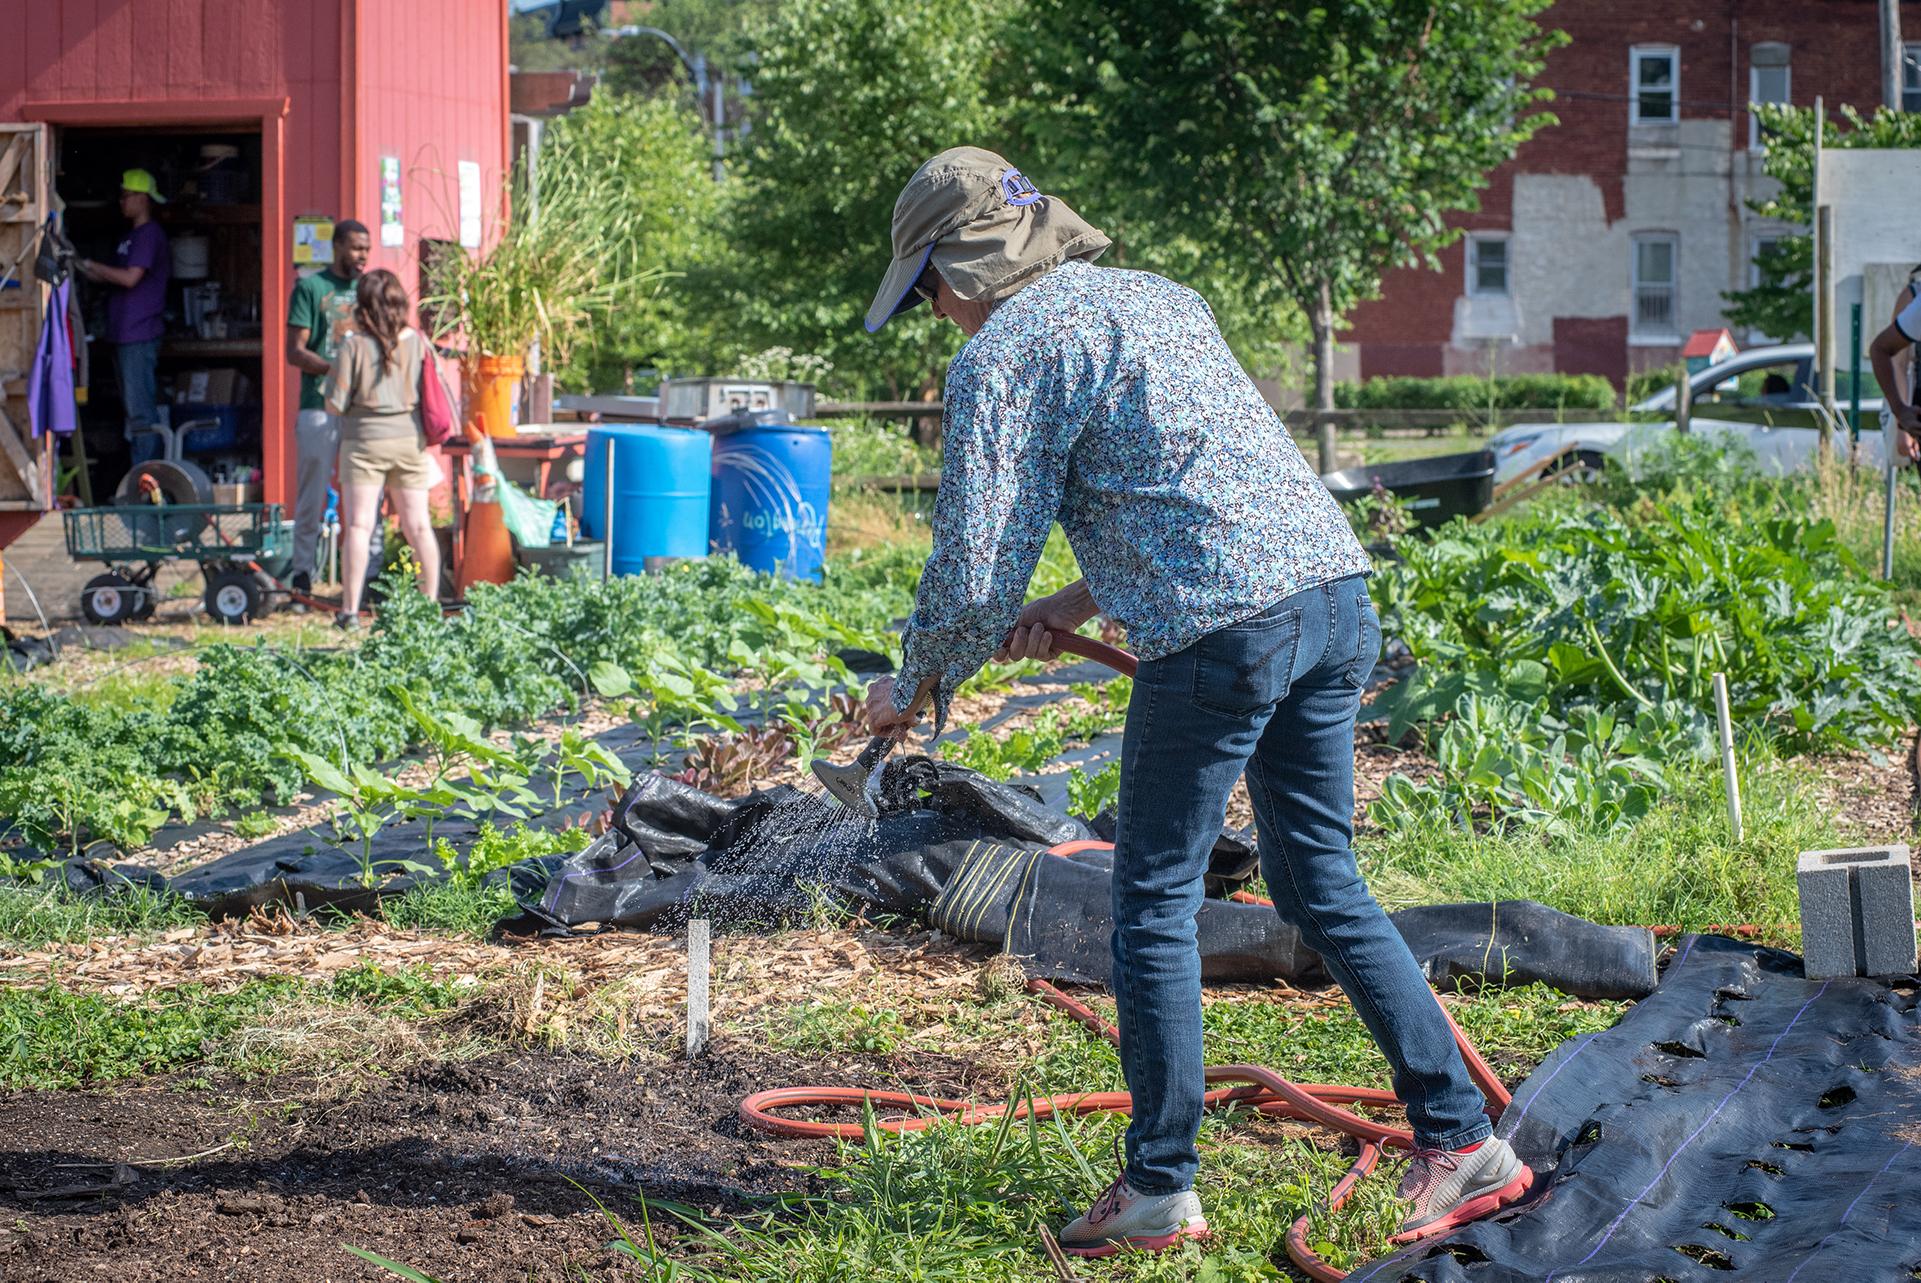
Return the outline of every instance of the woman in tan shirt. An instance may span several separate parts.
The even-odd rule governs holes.
[[[343,513],[343,604],[335,622],[346,629],[356,626],[370,538],[377,517],[382,487],[392,496],[400,527],[418,562],[421,590],[432,599],[438,595],[440,557],[430,520],[428,497],[433,475],[418,411],[421,373],[430,351],[426,338],[408,324],[412,306],[397,275],[378,268],[362,275],[356,290],[353,332],[340,340],[324,390],[327,410],[340,417],[339,475]]]

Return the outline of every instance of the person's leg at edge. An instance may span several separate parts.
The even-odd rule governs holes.
[[[1191,1187],[1199,1162],[1195,1147],[1205,1090],[1196,918],[1203,896],[1203,876],[1224,817],[1226,802],[1260,734],[1272,700],[1253,699],[1241,712],[1196,703],[1197,665],[1207,663],[1217,672],[1257,655],[1270,673],[1254,683],[1284,689],[1294,648],[1269,641],[1271,629],[1227,629],[1175,655],[1140,666],[1125,727],[1113,886],[1112,988],[1117,1002],[1121,1062],[1133,1101],[1121,1180],[1060,1236],[1063,1247],[1077,1255],[1105,1255],[1120,1242],[1146,1248],[1166,1247],[1184,1235],[1205,1233],[1205,1221]]]
[[[142,429],[157,425],[157,370],[158,340],[118,344],[115,354],[125,417],[126,433],[129,441]]]
[[[423,487],[389,488],[401,531],[413,552],[419,567],[418,577],[421,591],[431,600],[438,597],[440,568],[440,550],[432,528],[428,489]]]
[[[297,588],[309,589],[317,567],[317,548],[338,449],[338,421],[324,409],[298,410],[296,417],[296,480],[293,539],[288,573]]]
[[[378,516],[382,482],[368,483],[355,478],[346,464],[344,450],[341,471],[342,537],[342,616],[350,619],[358,615],[369,559],[369,541]]]
[[[1262,872],[1279,914],[1297,926],[1340,984],[1392,1066],[1394,1089],[1405,1105],[1419,1151],[1434,1153],[1449,1183],[1457,1176],[1470,1201],[1481,1192],[1474,1180],[1500,1178],[1499,1189],[1509,1186],[1519,1162],[1489,1152],[1480,1160],[1488,1171],[1469,1170],[1452,1156],[1479,1148],[1492,1135],[1483,1097],[1469,1076],[1445,1016],[1414,956],[1362,880],[1352,851],[1353,733],[1360,697],[1379,650],[1379,626],[1362,579],[1334,583],[1321,592],[1329,640],[1323,660],[1301,676],[1270,720],[1247,772],[1258,829]],[[1438,1196],[1443,1203],[1454,1192],[1450,1183]],[[1460,1207],[1441,1207],[1437,1221]]]

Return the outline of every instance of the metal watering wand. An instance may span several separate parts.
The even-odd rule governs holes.
[[[878,797],[883,766],[888,755],[905,739],[909,726],[905,724],[896,731],[873,737],[850,764],[840,766],[825,760],[814,761],[812,771],[828,794],[848,809],[869,818],[878,818]],[[1133,677],[1138,667],[1135,657],[1116,647],[1075,634],[1057,634],[1056,651],[1075,654],[1104,665],[1125,676]],[[933,695],[935,680],[931,678],[923,682],[908,709],[910,723]]]

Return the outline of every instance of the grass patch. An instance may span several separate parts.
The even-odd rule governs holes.
[[[797,1005],[789,1009],[789,1020],[779,1021],[786,1027],[774,1035],[776,1043],[785,1048],[801,1051],[883,1055],[893,1052],[908,1036],[907,1024],[897,1012],[885,1009],[873,1009],[857,1004],[816,1001]]]
[[[156,936],[174,927],[204,925],[206,915],[183,897],[135,886],[126,887],[108,895],[76,895],[56,882],[38,886],[0,886],[0,943],[23,950],[110,934],[138,938]]]
[[[367,964],[341,973],[328,984],[311,984],[291,978],[256,978],[226,993],[195,984],[154,992],[134,1000],[71,990],[52,980],[35,988],[0,991],[0,1088],[52,1090],[102,1084],[143,1076],[206,1068],[250,1076],[303,1069],[339,1074],[344,1082],[360,1072],[383,1072],[428,1055],[451,1060],[478,1049],[485,1040],[463,1032],[440,1037],[430,1029],[466,996],[467,987],[436,979],[424,969],[389,970]]]
[[[97,994],[73,992],[51,982],[35,989],[0,992],[0,1087],[59,1089],[172,1071],[203,1062],[222,1041],[249,1024],[259,1022],[281,1006],[302,996],[304,986],[292,980],[259,980],[230,993],[215,993],[195,984],[127,1003]],[[271,1068],[269,1062],[236,1068]]]
[[[1833,819],[1804,782],[1805,765],[1765,759],[1742,768],[1744,839],[1733,842],[1718,768],[1705,764],[1672,768],[1671,791],[1645,816],[1607,828],[1577,829],[1558,837],[1532,827],[1478,833],[1439,823],[1363,834],[1356,843],[1364,874],[1378,897],[1391,908],[1407,905],[1526,898],[1602,923],[1651,925],[1673,923],[1692,928],[1731,923],[1792,924],[1799,920],[1793,868],[1799,851],[1841,844]]]
[[[513,911],[515,904],[510,889],[497,882],[463,882],[447,881],[413,887],[400,897],[382,899],[380,907],[381,918],[394,926],[481,939],[487,938],[496,922]]]

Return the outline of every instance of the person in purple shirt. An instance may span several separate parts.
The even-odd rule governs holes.
[[[159,346],[164,330],[163,315],[170,272],[170,254],[166,235],[154,219],[154,207],[164,202],[149,171],[135,168],[124,171],[119,209],[133,226],[117,247],[111,264],[82,259],[78,269],[90,279],[114,287],[108,303],[108,341],[114,344],[128,436],[157,423],[156,370]]]

